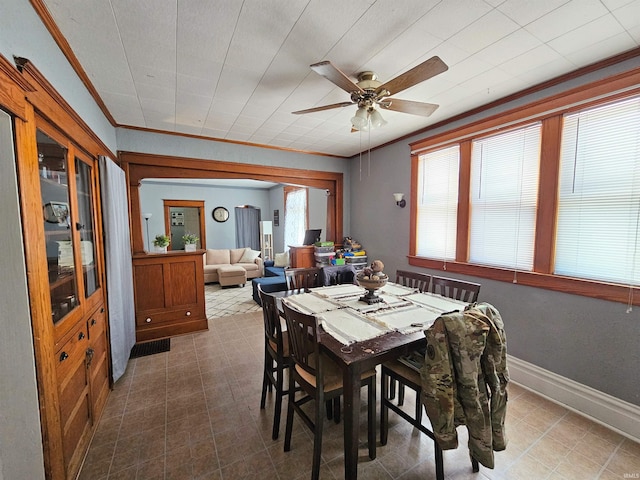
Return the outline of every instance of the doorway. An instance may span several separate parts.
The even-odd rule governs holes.
[[[164,205],[165,231],[170,237],[169,250],[184,250],[184,242],[182,238],[186,234],[195,234],[198,238],[196,245],[197,250],[206,248],[206,235],[204,215],[204,201],[188,200],[163,200]]]

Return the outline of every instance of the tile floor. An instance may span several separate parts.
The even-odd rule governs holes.
[[[235,301],[218,301],[216,286],[207,286],[207,299],[217,298],[209,304],[209,331],[173,338],[169,352],[131,360],[126,372],[111,393],[79,478],[83,480],[266,479],[306,479],[310,477],[312,437],[296,416],[291,452],[283,452],[285,413],[282,418],[280,440],[271,440],[273,404],[269,395],[266,410],[259,410],[263,359],[262,312],[245,299],[252,297],[250,288],[221,289],[220,296],[235,297]],[[445,473],[447,478],[456,480],[519,479],[528,480],[551,479],[617,479],[640,478],[640,445],[511,383],[507,425],[510,442],[506,451],[496,453],[496,467],[493,471],[480,466],[480,473],[472,474],[466,446],[465,429],[460,427],[460,448],[445,452]],[[391,412],[389,441],[385,447],[378,446],[376,461],[368,459],[366,447],[366,396],[364,388],[359,473],[360,479],[434,479],[433,443]],[[322,479],[343,479],[342,426],[326,420],[321,475]],[[407,393],[406,408],[412,408],[412,395]]]

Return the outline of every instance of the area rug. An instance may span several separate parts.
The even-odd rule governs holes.
[[[131,351],[130,358],[131,359],[151,355],[164,352],[168,352],[170,349],[170,339],[163,339],[143,343],[135,344]]]
[[[252,297],[252,292],[251,283],[249,282],[243,287],[236,286],[222,287],[218,283],[205,284],[206,318],[214,318],[261,311],[261,307],[255,303]]]

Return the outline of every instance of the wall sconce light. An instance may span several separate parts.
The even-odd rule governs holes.
[[[406,205],[406,200],[404,200],[404,194],[402,193],[393,193],[394,198],[396,203],[399,207],[404,208]]]

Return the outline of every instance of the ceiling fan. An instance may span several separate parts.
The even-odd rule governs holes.
[[[350,94],[351,101],[332,104],[291,112],[295,114],[303,114],[344,107],[357,104],[358,108],[352,120],[352,131],[366,130],[384,125],[386,121],[375,107],[400,112],[423,116],[429,116],[437,109],[439,105],[394,98],[389,97],[393,95],[446,71],[448,67],[438,56],[434,56],[404,73],[384,83],[378,82],[376,73],[369,71],[358,73],[357,84],[329,61],[325,61],[310,65],[310,68]]]

